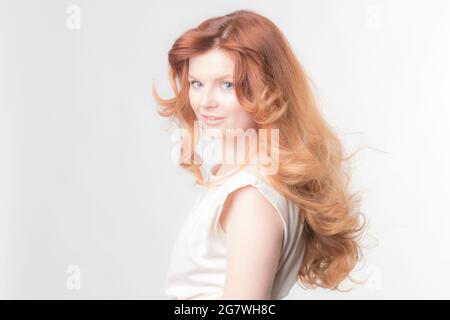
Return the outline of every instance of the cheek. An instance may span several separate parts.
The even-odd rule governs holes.
[[[197,95],[191,91],[189,91],[189,102],[194,112],[198,115],[198,113],[199,99]]]
[[[245,111],[239,103],[236,103],[230,107],[229,111],[230,119],[229,117],[231,127],[238,128],[247,129],[254,126],[254,123],[251,116]]]

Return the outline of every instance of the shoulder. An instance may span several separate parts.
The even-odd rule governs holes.
[[[224,299],[270,299],[271,290],[281,254],[283,239],[283,224],[274,207],[254,185],[246,185],[237,189],[230,194],[223,209],[221,217],[222,228],[225,232],[227,256],[227,268],[224,289]]]
[[[235,190],[228,195],[219,220],[222,228],[226,234],[232,232],[235,234],[244,233],[249,236],[253,233],[264,235],[264,239],[271,241],[277,240],[283,236],[283,223],[279,216],[276,209],[271,203],[256,186],[250,184],[241,187]]]

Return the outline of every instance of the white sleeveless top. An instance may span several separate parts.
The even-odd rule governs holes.
[[[205,188],[186,218],[172,250],[169,268],[166,279],[166,287],[165,292],[169,300],[178,299],[222,299],[226,270],[226,257],[225,234],[219,223],[219,217],[228,194],[239,188],[248,185],[254,185],[260,192],[274,207],[282,220],[284,227],[282,250],[272,289],[271,300],[279,300],[286,296],[297,281],[297,276],[304,253],[304,243],[302,239],[304,220],[296,204],[284,197],[262,178],[258,170],[253,166],[248,166],[229,177],[219,186]],[[216,180],[214,175],[202,168],[208,180]]]

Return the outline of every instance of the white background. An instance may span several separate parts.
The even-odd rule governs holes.
[[[212,16],[222,15],[238,9],[253,9],[274,21],[286,36],[312,82],[324,115],[349,148],[367,147],[357,155],[353,164],[353,188],[364,193],[363,209],[370,222],[368,244],[378,243],[376,247],[366,251],[365,260],[355,271],[356,278],[368,277],[369,281],[347,294],[320,289],[309,291],[294,286],[287,299],[333,298],[338,299],[449,298],[450,271],[450,186],[450,155],[448,139],[450,135],[450,1],[360,1],[124,1],[6,1],[0,3],[0,298],[45,299],[111,298],[164,299],[164,283],[170,252],[178,230],[198,191],[194,187],[194,178],[171,161],[171,153],[176,143],[170,140],[170,123],[157,115],[150,88],[154,81],[163,98],[173,97],[167,75],[167,52],[179,34]],[[67,10],[71,4],[80,7],[80,28],[71,30]],[[77,276],[81,287],[67,286]],[[67,273],[69,266],[75,266],[76,274]]]

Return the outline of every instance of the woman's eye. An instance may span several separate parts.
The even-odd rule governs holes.
[[[200,82],[194,80],[190,82],[191,85],[195,87],[198,87],[194,84],[196,83],[198,83]]]
[[[224,85],[228,85],[227,84],[231,86],[226,86],[227,89],[229,89],[233,88],[233,83],[229,82],[224,82]]]
[[[195,80],[191,80],[193,81],[190,81],[191,86],[196,87],[200,87],[201,85],[201,83]],[[223,86],[224,84],[226,89],[230,89],[234,87],[233,83],[229,82],[223,82]]]

